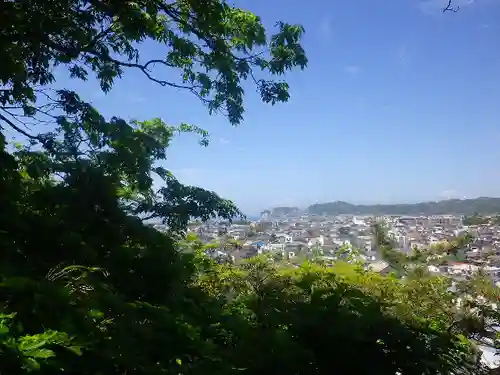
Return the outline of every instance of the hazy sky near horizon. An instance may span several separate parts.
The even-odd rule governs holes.
[[[287,74],[292,96],[288,103],[272,107],[261,103],[251,85],[247,86],[245,122],[235,129],[221,116],[210,116],[202,104],[189,93],[164,88],[147,81],[139,72],[128,71],[108,95],[101,94],[93,84],[78,84],[85,96],[107,115],[144,119],[159,117],[172,124],[183,122],[193,123],[210,131],[212,142],[208,148],[199,147],[195,136],[183,135],[174,141],[166,167],[173,171],[182,182],[214,190],[224,197],[234,200],[245,213],[254,214],[265,208],[280,205],[304,206],[317,202],[341,200],[357,203],[391,203],[441,199],[455,197],[500,196],[500,0],[455,0],[462,7],[458,13],[441,13],[444,0],[310,0],[307,4],[297,0],[238,0],[236,5],[252,10],[271,28],[277,20],[303,24],[306,30],[304,44],[309,60],[308,69]],[[144,46],[144,54],[154,56],[163,53],[156,46]]]

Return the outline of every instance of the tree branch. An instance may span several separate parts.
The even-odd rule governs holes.
[[[116,66],[140,69],[148,79],[162,86],[168,86],[180,89],[186,89],[193,93],[201,100],[206,102],[206,99],[201,96],[195,89],[199,88],[195,85],[183,85],[156,78],[150,73],[149,67],[150,65],[161,64],[167,67],[176,67],[163,60],[157,59],[150,60],[143,64],[122,61],[112,58],[109,54],[103,53],[91,48],[68,48],[54,42],[49,39],[44,39],[47,46],[59,52],[73,54],[87,53],[107,62],[115,64]]]
[[[2,114],[0,114],[0,120],[2,120],[15,130],[28,138],[34,140],[38,141],[43,143],[43,139],[40,138],[40,137],[32,135],[22,129],[16,125]]]
[[[457,7],[452,6],[452,1],[454,0],[448,0],[447,4],[443,9],[443,13],[444,13],[448,11],[454,12],[458,12],[460,8],[459,4]]]

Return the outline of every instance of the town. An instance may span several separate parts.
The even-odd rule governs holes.
[[[191,223],[188,228],[188,232],[195,233],[205,244],[213,244],[206,253],[219,261],[237,262],[261,254],[269,254],[272,259],[298,264],[306,260],[317,259],[329,262],[341,259],[351,262],[360,262],[373,271],[383,274],[388,274],[393,271],[391,266],[382,256],[374,235],[373,227],[377,223],[382,223],[387,229],[387,234],[392,240],[396,251],[409,256],[416,251],[424,251],[429,248],[438,247],[466,234],[471,236],[472,240],[452,256],[443,257],[427,264],[427,271],[433,274],[444,274],[455,277],[467,277],[480,269],[489,274],[498,285],[500,281],[500,226],[496,217],[466,217],[462,215],[402,216],[360,216],[346,215],[332,216],[305,214],[297,217],[287,217],[275,218],[264,215],[260,220],[250,221]],[[157,225],[157,229],[162,229],[162,225]]]
[[[315,1],[173,0],[4,0],[1,5],[0,73],[0,375],[262,375],[500,375],[500,179],[498,175],[500,99],[499,0]]]

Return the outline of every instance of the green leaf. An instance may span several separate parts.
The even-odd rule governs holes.
[[[83,355],[82,354],[82,347],[80,346],[70,346],[68,347],[67,348],[67,349],[76,354],[79,356]]]
[[[28,371],[28,372],[35,371],[40,369],[40,363],[36,360],[33,358],[28,358],[23,358],[23,361],[22,368]]]
[[[40,359],[45,359],[56,356],[55,355],[55,354],[52,350],[41,348],[40,349],[24,350],[23,349],[24,356]]]
[[[6,335],[10,332],[10,328],[6,325],[4,323],[0,323],[0,336],[2,336]]]

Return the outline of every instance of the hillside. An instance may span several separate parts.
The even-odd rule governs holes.
[[[372,215],[427,215],[450,214],[462,214],[469,215],[476,213],[483,215],[500,213],[500,198],[481,197],[473,199],[454,199],[430,202],[423,202],[412,204],[388,204],[366,205],[356,205],[341,201],[311,205],[307,209],[308,213],[315,214],[341,215],[343,214]]]

